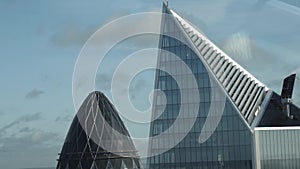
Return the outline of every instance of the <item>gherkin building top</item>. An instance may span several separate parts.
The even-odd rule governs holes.
[[[135,147],[125,126],[119,116],[117,111],[104,94],[96,91],[89,94],[81,106],[70,127],[58,160],[57,169],[121,169],[125,168],[134,169],[140,169],[141,165]]]

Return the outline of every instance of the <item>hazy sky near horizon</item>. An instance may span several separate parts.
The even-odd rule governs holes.
[[[1,20],[0,37],[0,75],[1,79],[0,88],[0,168],[11,169],[37,167],[51,167],[56,165],[57,154],[61,149],[66,133],[75,114],[72,99],[72,77],[75,63],[81,49],[88,38],[98,29],[110,21],[125,15],[141,12],[161,11],[162,1],[139,0],[113,1],[108,0],[83,2],[78,0],[68,1],[0,0],[0,16]],[[194,0],[186,1],[172,0],[168,5],[180,15],[199,27],[211,40],[262,82],[275,91],[280,92],[283,77],[293,72],[300,72],[300,28],[300,2],[296,0]],[[126,54],[145,48],[157,46],[156,37],[136,37],[116,46],[108,55],[108,63],[114,63]],[[148,98],[148,93],[153,86],[153,72],[146,72],[138,77],[133,83],[131,96],[133,104],[141,108],[149,107]],[[97,88],[109,95],[109,74],[106,72],[111,70],[111,64],[104,68],[100,67],[96,79]],[[300,106],[300,82],[297,78],[294,95],[294,102]],[[140,135],[140,130],[133,130],[134,124],[128,124],[131,135]],[[149,24],[154,27],[158,26]]]

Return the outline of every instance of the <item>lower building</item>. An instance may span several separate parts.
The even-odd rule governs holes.
[[[254,129],[254,168],[257,169],[300,169],[300,127],[259,127]]]

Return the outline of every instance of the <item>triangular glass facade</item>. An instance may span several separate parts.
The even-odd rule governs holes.
[[[58,161],[57,169],[123,169],[121,164],[123,163],[128,164],[126,168],[136,169],[140,169],[141,165],[134,145],[125,126],[119,116],[118,113],[105,95],[100,92],[92,92],[85,100],[80,108],[71,125],[61,152]],[[120,137],[112,132],[113,129],[124,135],[126,139]],[[103,148],[101,145],[105,145],[113,148],[113,152]],[[103,117],[107,123],[101,122],[100,117]],[[135,168],[131,167],[134,162]],[[99,144],[94,143],[99,141]]]
[[[186,134],[183,140],[173,148],[161,154],[148,158],[148,167],[151,169],[169,169],[173,168],[196,169],[196,168],[215,169],[219,168],[226,169],[252,169],[251,145],[252,137],[249,126],[243,118],[231,99],[228,97],[222,102],[215,100],[211,100],[211,92],[214,87],[221,87],[216,85],[211,85],[209,77],[209,71],[193,48],[190,45],[190,41],[178,23],[175,17],[169,17],[163,16],[162,21],[160,43],[159,45],[160,49],[168,51],[176,55],[188,65],[193,74],[181,74],[180,67],[176,67],[177,70],[176,79],[182,79],[182,81],[188,83],[184,79],[188,76],[193,76],[197,79],[198,89],[184,88],[179,89],[175,80],[168,73],[158,70],[156,74],[155,88],[163,91],[167,99],[166,107],[163,113],[151,123],[150,136],[156,136],[167,130],[177,118],[180,107],[180,92],[184,90],[189,93],[191,98],[194,98],[193,93],[198,90],[200,97],[200,103],[187,103],[190,104],[200,104],[198,115],[195,123],[190,131],[181,131],[180,127],[176,130],[168,131],[170,135],[177,135]],[[206,132],[213,133],[205,143],[199,143],[200,134],[208,115],[209,109],[213,109],[210,105],[214,102],[221,102],[217,104],[225,104],[221,119],[215,131],[210,131],[208,126]],[[169,139],[160,141],[151,141],[149,149],[149,154],[154,154],[160,150],[165,150],[173,140]],[[170,55],[166,55],[161,52],[159,54],[157,66],[159,70],[163,67],[172,67],[177,60]],[[153,117],[157,110],[161,108],[160,99],[158,95],[154,100]],[[171,14],[171,12],[165,4],[162,11],[167,14]],[[181,122],[182,126],[190,121],[182,117]],[[169,36],[182,37],[181,42]],[[183,113],[189,114],[189,109]]]

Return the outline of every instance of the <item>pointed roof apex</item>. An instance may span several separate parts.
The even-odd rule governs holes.
[[[90,93],[89,96],[98,95],[104,95],[104,93],[100,91],[94,91]]]
[[[248,122],[249,126],[252,124],[253,120],[257,115],[260,111],[260,108],[264,99],[266,95],[269,90],[264,84],[257,79],[245,69],[236,62],[229,56],[218,47],[208,38],[195,26],[190,23],[181,17],[171,9],[165,8],[170,11],[168,12],[174,17],[176,22],[187,39],[193,49],[202,61],[216,81],[226,94],[232,101],[235,105],[236,109],[240,111],[244,119]]]
[[[168,1],[164,1],[163,3],[162,12],[165,13],[171,14],[170,10],[168,6]]]
[[[163,2],[163,5],[167,7],[168,7],[168,0],[167,0]]]

